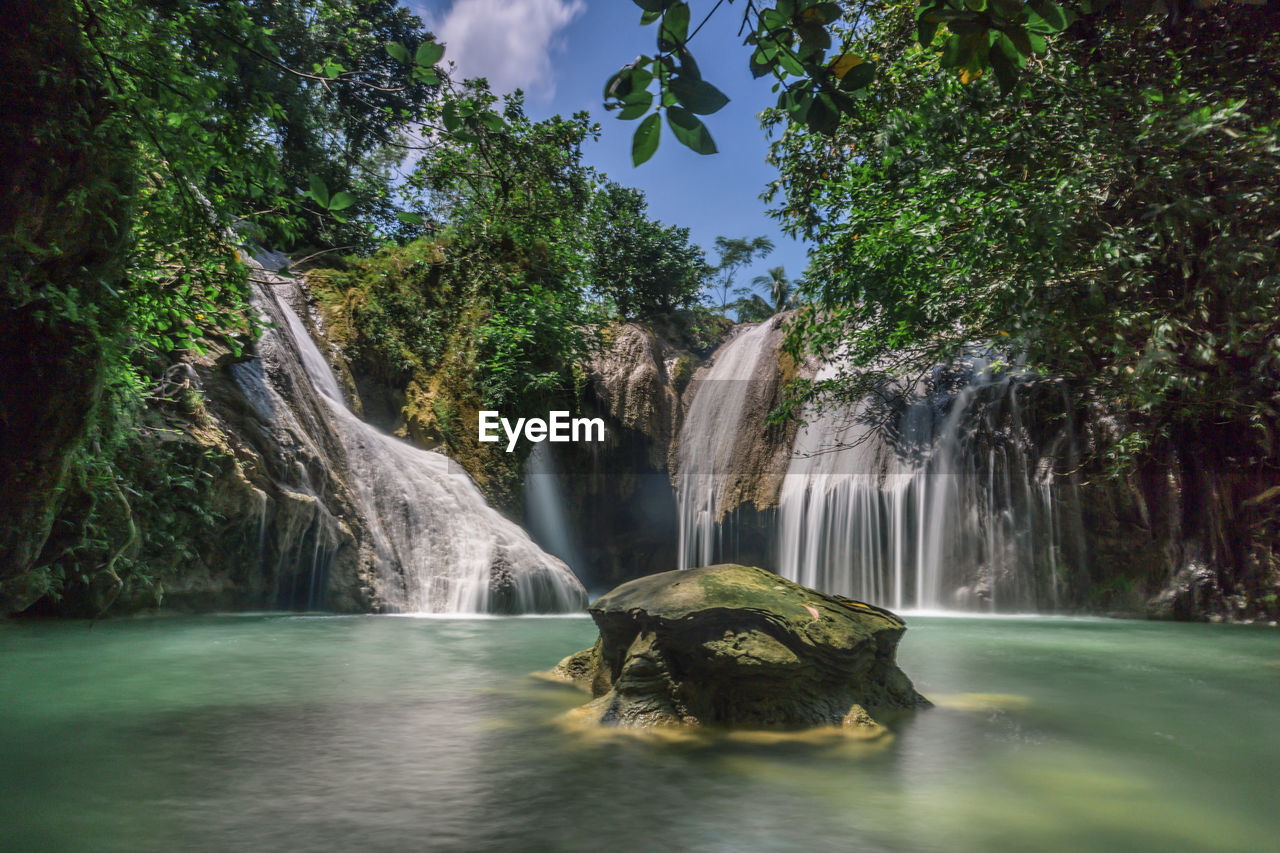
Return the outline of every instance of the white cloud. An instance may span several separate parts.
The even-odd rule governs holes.
[[[496,92],[507,93],[519,88],[538,100],[548,100],[554,95],[555,83],[551,54],[564,48],[561,32],[586,8],[585,0],[454,0],[448,11],[438,16],[425,16],[428,26],[447,47],[446,59],[456,63],[457,79],[484,76]]]

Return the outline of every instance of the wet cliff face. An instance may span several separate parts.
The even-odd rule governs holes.
[[[683,448],[691,412],[731,445],[713,481],[727,483],[712,496],[718,518],[734,517],[734,536],[717,555],[768,566],[775,506],[795,426],[768,424],[768,415],[778,404],[783,383],[798,372],[781,350],[783,315],[758,326],[735,327],[723,320],[711,335],[693,333],[679,314],[640,323],[623,324],[608,331],[606,349],[589,367],[585,412],[607,420],[607,441],[602,445],[566,445],[555,448],[555,465],[565,486],[564,496],[589,587],[605,589],[625,580],[682,566],[682,506],[680,499],[682,453],[692,460],[685,471],[706,460],[706,449]],[[716,364],[732,357],[733,341],[754,329],[766,339],[752,376],[716,379]],[[708,469],[693,472],[690,482],[713,483]],[[725,395],[738,403],[731,415],[718,400]]]
[[[1191,442],[1163,444],[1125,478],[1110,478],[1096,461],[1120,439],[1120,428],[1116,421],[1085,410],[1081,452],[1089,461],[1082,472],[1078,501],[1088,560],[1078,578],[1074,601],[1087,610],[1160,619],[1270,621],[1280,617],[1280,515],[1276,510],[1276,478],[1264,470],[1241,472],[1216,462],[1212,451],[1196,455],[1187,451]]]
[[[154,607],[191,610],[292,609],[350,612],[565,612],[586,606],[582,586],[562,562],[537,548],[524,531],[489,506],[458,463],[377,431],[348,408],[340,377],[331,370],[305,287],[253,265],[253,306],[267,324],[262,335],[242,357],[220,352],[172,366],[148,407],[146,427],[134,456],[143,460],[131,483],[139,492],[172,483],[185,490],[157,503],[135,497],[134,526],[142,532],[124,548],[134,569],[114,589],[92,590],[50,604],[49,612],[95,616],[110,604],[113,614]],[[150,454],[157,459],[155,478],[146,470]],[[75,542],[80,531],[68,529],[68,541]]]
[[[911,388],[889,389],[858,404],[808,412],[800,433],[766,423],[789,371],[777,354],[775,321],[737,329],[696,373],[684,395],[680,438],[670,448],[679,517],[679,565],[687,567],[734,559],[763,565],[803,584],[889,606],[987,611],[1102,612],[1175,619],[1275,618],[1278,587],[1274,478],[1230,472],[1219,451],[1191,452],[1206,442],[1193,438],[1168,442],[1126,478],[1111,476],[1108,461],[1123,438],[1114,420],[1082,403],[1062,381],[1020,375],[979,354],[934,372]]]
[[[524,531],[493,509],[458,463],[441,454],[418,448],[371,427],[352,412],[338,378],[298,305],[307,295],[297,282],[265,273],[266,280],[254,289],[253,305],[271,325],[257,346],[259,360],[231,369],[253,412],[288,460],[314,456],[323,468],[322,477],[295,463],[295,477],[282,481],[317,503],[311,586],[341,597],[353,580],[336,565],[347,531],[346,518],[359,518],[359,554],[356,578],[378,609],[396,612],[569,612],[585,605],[585,592],[563,562],[539,549]],[[335,514],[327,497],[338,491],[341,509],[350,506],[354,513]]]
[[[568,518],[582,564],[579,571],[589,588],[601,591],[637,576],[673,569],[677,564],[677,509],[668,465],[684,418],[685,404],[682,395],[696,370],[729,330],[728,321],[717,321],[709,328],[696,328],[691,317],[679,314],[649,321],[619,324],[604,331],[605,349],[587,367],[583,414],[604,419],[607,426],[605,443],[556,445],[553,451]]]
[[[678,444],[674,446],[669,460],[679,508],[679,566],[683,568],[731,560],[772,567],[776,565],[773,530],[777,503],[788,467],[796,431],[796,423],[771,424],[768,416],[781,404],[784,384],[803,372],[781,350],[787,314],[780,314],[759,324],[735,327],[729,338],[695,374],[683,397],[686,414]]]
[[[220,602],[218,607],[303,609],[320,608],[341,612],[363,612],[373,607],[371,571],[367,555],[361,553],[362,522],[355,508],[351,487],[341,469],[330,463],[337,448],[318,445],[307,434],[305,424],[318,422],[319,414],[302,408],[291,413],[296,420],[294,429],[283,428],[268,414],[271,404],[262,398],[260,389],[271,380],[260,358],[225,359],[196,369],[216,427],[240,463],[244,481],[228,504],[238,510],[230,517],[240,540],[252,544],[249,565],[257,568],[228,591],[231,602]],[[222,560],[223,573],[233,570]]]

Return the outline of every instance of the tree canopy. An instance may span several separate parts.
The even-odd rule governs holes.
[[[701,249],[690,241],[688,228],[665,225],[649,218],[642,192],[610,182],[597,194],[592,209],[592,261],[590,277],[596,290],[609,299],[623,318],[637,318],[687,307],[697,303],[711,272]]]
[[[868,43],[862,36],[892,3],[809,0],[742,0],[740,28],[753,77],[770,77],[778,109],[813,132],[834,135],[842,116],[854,114],[884,61],[895,61],[907,45],[901,40]],[[967,85],[991,71],[1003,92],[1012,92],[1030,64],[1034,69],[1061,32],[1078,21],[1102,20],[1140,34],[1152,18],[1160,18],[1169,32],[1178,28],[1196,5],[1190,0],[920,0],[911,12],[911,41],[931,54],[939,66]],[[633,0],[641,8],[640,25],[656,25],[656,51],[622,67],[604,85],[605,109],[616,110],[620,119],[641,121],[634,134],[632,153],[636,166],[651,158],[660,141],[662,113],[678,142],[701,154],[715,154],[717,148],[701,116],[717,113],[729,99],[703,76],[689,46],[709,19],[725,6],[725,0],[695,4],[678,0]],[[1268,0],[1238,0],[1252,6]]]

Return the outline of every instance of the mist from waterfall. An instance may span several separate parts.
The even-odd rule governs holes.
[[[549,441],[536,444],[527,461],[524,486],[527,526],[530,534],[540,546],[561,559],[578,572],[585,566],[579,548],[568,518],[566,497],[560,479],[561,475],[555,463],[553,446]]]
[[[570,569],[560,560],[540,550],[523,530],[493,509],[458,464],[442,454],[419,449],[369,426],[348,409],[336,377],[288,300],[302,300],[296,281],[258,270],[251,303],[269,325],[258,344],[259,360],[233,368],[237,381],[260,416],[328,468],[340,467],[350,485],[371,554],[375,600],[387,611],[408,613],[567,612],[585,608],[585,591]],[[336,548],[337,537],[330,534],[339,521],[332,518],[319,525],[315,538],[317,552],[325,542]],[[297,479],[313,498],[324,495],[304,469]],[[313,578],[309,606],[320,606],[316,591],[323,588],[323,578]],[[324,567],[323,555],[312,558],[313,573]],[[326,514],[323,500],[316,499],[316,512]]]

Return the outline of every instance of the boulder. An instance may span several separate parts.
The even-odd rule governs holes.
[[[799,729],[820,726],[850,726],[877,731],[894,715],[929,705],[895,663],[896,647],[906,628],[902,620],[890,612],[857,601],[819,593],[756,567],[720,565],[651,575],[622,584],[589,607],[601,635],[593,647],[563,659],[552,674],[591,693],[595,698],[575,714],[605,724],[629,727],[680,725]]]

